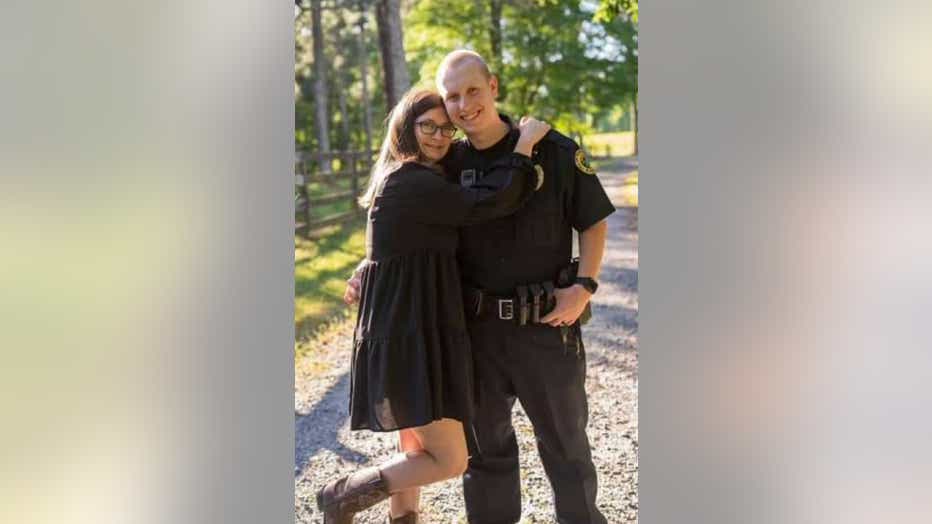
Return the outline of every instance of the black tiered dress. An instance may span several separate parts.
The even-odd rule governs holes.
[[[468,189],[446,181],[441,173],[418,163],[408,162],[386,177],[369,211],[367,233],[367,263],[362,273],[361,294],[352,354],[350,408],[351,430],[389,431],[423,425],[445,417],[468,423],[474,411],[473,360],[463,312],[460,276],[455,254],[458,240],[457,227],[511,214],[521,207],[534,192],[535,174],[530,158],[515,153],[492,166],[482,178]]]

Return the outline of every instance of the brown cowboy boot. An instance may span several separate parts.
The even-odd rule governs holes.
[[[352,524],[354,514],[389,498],[390,495],[378,468],[373,467],[360,470],[330,483],[319,490],[316,497],[318,509],[324,514],[324,524]]]
[[[418,512],[409,512],[402,516],[398,517],[392,518],[390,512],[388,519],[389,524],[418,524]]]

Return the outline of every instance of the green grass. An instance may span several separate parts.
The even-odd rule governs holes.
[[[310,240],[299,237],[295,237],[295,308],[296,354],[305,352],[304,341],[310,338],[332,321],[342,319],[350,310],[342,301],[346,281],[359,261],[365,257],[365,220],[360,220],[329,228],[319,233],[318,237]]]
[[[583,139],[586,150],[593,156],[628,156],[633,154],[634,147],[633,132],[627,131],[623,132],[599,133],[586,136]]]
[[[321,219],[338,213],[352,210],[356,208],[355,204],[346,199],[341,201],[324,204],[317,204],[311,207],[311,220]]]
[[[350,189],[352,182],[349,177],[337,177],[339,178],[322,181],[315,181],[306,185],[309,196],[313,197],[317,196],[321,196],[335,192]],[[368,177],[361,177],[358,182],[360,193],[364,192],[368,182]]]

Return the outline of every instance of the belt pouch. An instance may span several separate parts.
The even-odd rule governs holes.
[[[545,315],[549,313],[555,308],[556,304],[556,300],[554,292],[554,285],[551,281],[546,281],[541,284],[543,288],[544,294],[544,301],[542,311],[542,315]]]
[[[533,298],[532,302],[533,306],[531,310],[530,318],[532,323],[539,323],[541,314],[541,301],[544,291],[540,284],[530,284],[529,289],[530,293]]]
[[[518,324],[522,326],[527,324],[529,314],[528,293],[528,287],[523,285],[515,287],[519,305]]]

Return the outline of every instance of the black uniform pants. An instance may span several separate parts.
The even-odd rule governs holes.
[[[533,426],[539,454],[553,490],[557,522],[561,524],[605,524],[606,520],[596,507],[597,479],[585,430],[588,419],[588,406],[584,387],[586,371],[585,355],[581,341],[578,354],[575,340],[579,333],[578,328],[571,328],[565,345],[559,329],[545,325],[518,326],[512,322],[490,318],[471,321],[469,327],[479,383],[479,403],[474,425],[482,456],[472,457],[463,479],[465,502],[469,524],[513,524],[520,520],[521,508],[518,447],[511,416],[515,400],[519,399]]]

